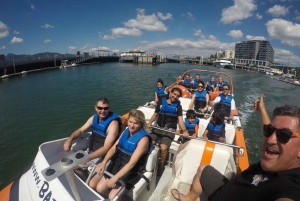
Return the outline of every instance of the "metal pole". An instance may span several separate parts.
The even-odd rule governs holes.
[[[16,73],[15,64],[14,59],[14,55],[13,57],[13,61],[14,73]]]

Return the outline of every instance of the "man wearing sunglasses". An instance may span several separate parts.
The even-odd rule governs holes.
[[[209,105],[212,106],[216,104],[217,104],[214,109],[215,110],[221,111],[225,116],[226,117],[228,117],[228,120],[232,120],[233,116],[233,113],[235,109],[235,102],[232,95],[229,94],[230,87],[228,84],[224,84],[222,93],[212,101],[209,102]]]
[[[65,151],[70,151],[71,146],[73,141],[81,136],[85,131],[91,130],[92,134],[90,142],[88,148],[90,153],[89,158],[83,164],[89,161],[102,156],[105,155],[118,138],[119,134],[121,130],[121,125],[122,125],[120,117],[114,113],[109,111],[109,102],[107,98],[103,97],[98,99],[95,106],[96,114],[90,117],[84,125],[75,131],[73,133],[66,141],[63,146]]]
[[[263,130],[262,152],[260,161],[254,164],[230,181],[218,172],[217,170],[210,166],[204,165],[199,166],[197,173],[194,178],[193,183],[193,187],[190,194],[186,196],[179,193],[178,190],[172,190],[173,196],[183,201],[188,200],[194,200],[200,195],[201,200],[206,200],[205,197],[212,201],[227,200],[234,201],[241,200],[246,201],[250,200],[261,201],[268,200],[283,201],[300,200],[300,112],[300,108],[296,106],[287,105],[275,108],[273,112],[273,117],[271,121],[264,106],[263,95],[261,95],[259,100],[255,100],[254,108],[259,115]]]

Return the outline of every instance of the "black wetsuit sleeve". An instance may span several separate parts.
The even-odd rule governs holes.
[[[179,105],[177,107],[177,116],[182,116],[182,107],[183,106]]]
[[[155,113],[157,113],[161,110],[160,109],[162,102],[160,101],[158,101],[155,109]]]

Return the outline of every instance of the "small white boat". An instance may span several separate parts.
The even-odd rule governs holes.
[[[209,113],[201,118],[198,133],[198,137],[180,145],[177,140],[179,136],[177,135],[171,145],[167,162],[163,175],[160,178],[156,176],[157,168],[159,157],[159,147],[152,145],[151,151],[148,157],[145,171],[142,178],[138,181],[132,189],[122,196],[123,200],[150,201],[156,201],[158,200],[171,201],[171,189],[176,188],[181,192],[187,194],[192,183],[193,178],[200,164],[210,164],[227,177],[232,177],[249,167],[249,163],[243,131],[237,109],[236,108],[233,121],[225,125],[226,135],[226,143],[210,141],[203,141],[201,137],[209,122]],[[40,145],[35,159],[31,167],[19,178],[0,191],[0,200],[18,200],[22,201],[51,200],[62,200],[66,201],[81,200],[107,200],[87,185],[91,176],[84,180],[78,177],[73,171],[73,167],[85,160],[88,155],[83,150],[87,148],[91,133],[85,133],[82,137],[77,139],[73,144],[70,152],[63,151],[63,145],[67,138],[60,139],[44,143]],[[217,75],[223,75],[226,80],[231,86],[230,92],[233,96],[233,82],[230,76],[222,72],[194,69],[183,73],[182,78],[188,73],[192,75],[192,73],[214,73]],[[183,111],[183,119],[191,101],[189,92],[182,85],[176,85],[183,90],[183,95],[180,99]],[[155,109],[151,104],[148,103],[137,108],[144,113],[146,120],[149,120]],[[122,116],[123,120],[123,126],[127,124],[128,113]],[[94,174],[95,165],[91,163],[90,175]],[[219,91],[212,95],[212,99],[219,95]],[[153,122],[153,127],[156,127],[156,122]],[[117,196],[112,200],[118,200]],[[122,181],[119,181],[123,186]]]
[[[218,60],[214,62],[214,67],[224,68],[226,65],[226,69],[227,68],[233,69],[233,65],[230,61],[226,60]]]

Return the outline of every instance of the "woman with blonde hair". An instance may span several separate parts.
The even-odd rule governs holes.
[[[96,171],[96,175],[90,180],[89,186],[99,192],[104,194],[109,191],[108,195],[108,199],[113,199],[120,190],[121,186],[116,182],[120,179],[124,181],[126,185],[126,190],[130,190],[139,180],[141,178],[139,173],[144,169],[146,161],[146,156],[149,150],[152,140],[150,135],[146,132],[147,126],[143,112],[134,109],[129,112],[128,126],[121,136],[108,152],[102,162],[97,166]],[[107,171],[114,175],[114,176],[110,178],[106,175],[101,178],[98,177],[105,170],[106,164],[111,158],[111,162],[107,168]]]

